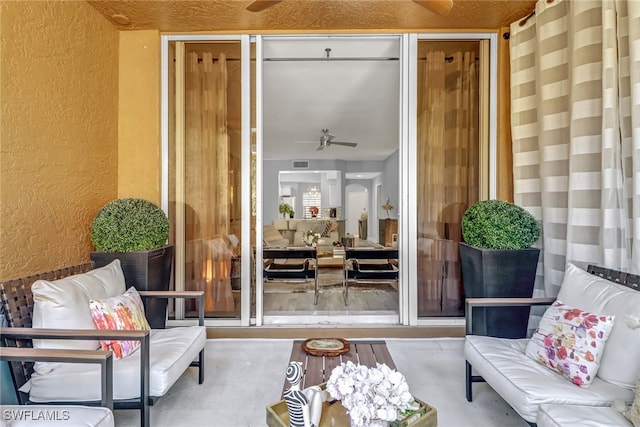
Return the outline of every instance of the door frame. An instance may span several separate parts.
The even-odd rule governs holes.
[[[400,130],[399,201],[398,212],[399,226],[400,272],[399,301],[399,324],[404,325],[441,325],[454,326],[463,324],[465,319],[437,318],[433,319],[417,318],[417,239],[409,238],[417,235],[417,207],[416,194],[411,191],[415,186],[417,175],[416,155],[417,109],[417,40],[486,40],[484,52],[489,59],[483,72],[488,76],[485,95],[488,99],[488,108],[481,119],[488,124],[483,141],[483,151],[487,155],[482,159],[483,193],[490,198],[496,198],[497,175],[497,33],[404,33],[400,34],[361,34],[353,35],[365,37],[396,36],[401,38],[401,57]],[[242,45],[242,194],[251,195],[251,134],[255,131],[256,153],[256,192],[256,254],[251,254],[251,197],[242,197],[242,297],[240,319],[206,319],[205,326],[261,326],[264,322],[262,302],[262,271],[255,262],[256,300],[256,316],[252,319],[250,310],[251,274],[251,258],[262,259],[262,86],[261,82],[262,70],[262,42],[264,35],[200,35],[161,35],[161,206],[167,213],[169,206],[169,112],[168,98],[169,84],[169,43],[173,41],[207,41],[240,40]],[[252,131],[250,119],[251,110],[250,49],[254,41],[256,45],[256,128]],[[184,304],[180,301],[176,301],[176,320],[169,323],[177,325],[191,322],[184,319]],[[184,264],[184,249],[176,247],[176,273],[181,259]],[[179,280],[176,274],[176,289],[184,289],[184,282]],[[394,323],[391,319],[377,319],[385,323]],[[323,34],[307,34],[307,36],[322,36]],[[298,324],[304,324],[300,318]]]

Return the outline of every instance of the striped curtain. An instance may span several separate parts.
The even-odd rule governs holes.
[[[534,17],[511,24],[510,42],[513,152],[514,160],[514,202],[530,211],[542,224],[543,231],[541,264],[535,295],[556,296],[568,261],[583,267],[593,264],[640,273],[640,184],[637,180],[640,164],[640,2],[616,0],[594,1],[538,0]]]
[[[448,58],[443,51],[431,51],[426,53],[426,61],[419,62],[417,150],[418,252],[418,316],[457,316],[464,313],[460,263],[458,255],[458,244],[461,240],[461,217],[466,208],[477,201],[479,190],[478,71],[474,51],[453,52]]]

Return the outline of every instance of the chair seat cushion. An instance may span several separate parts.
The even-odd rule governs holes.
[[[518,340],[469,335],[465,339],[464,353],[466,360],[473,366],[474,370],[528,422],[535,422],[539,404],[562,404],[596,406],[609,406],[615,399],[631,403],[634,397],[633,391],[604,381],[597,376],[588,389],[578,387],[559,374],[534,361],[525,354],[527,339]]]
[[[541,405],[537,417],[537,427],[573,427],[577,426],[586,427],[632,427],[632,424],[619,412],[613,408],[609,407],[579,406],[571,405]]]
[[[155,330],[151,330],[150,349],[150,396],[162,397],[189,366],[206,344],[206,329],[202,326],[189,326]],[[100,366],[91,364],[82,365],[66,363],[46,374],[34,374],[29,382],[21,390],[30,393],[29,399],[34,402],[72,402],[100,400]],[[113,394],[114,400],[130,399],[139,397],[139,380],[140,352],[139,350],[124,358],[113,361]]]
[[[30,405],[26,406],[14,405],[1,405],[0,410],[2,417],[0,420],[0,426],[23,427],[50,427],[53,425],[58,425],[66,427],[112,427],[115,425],[112,411],[107,408],[70,405],[52,406],[54,405]]]

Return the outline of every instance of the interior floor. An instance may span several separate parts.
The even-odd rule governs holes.
[[[342,270],[330,269],[322,269],[319,275],[320,289],[317,304],[314,304],[314,295],[313,280],[301,281],[265,281],[263,305],[265,315],[336,315],[381,313],[388,314],[398,314],[398,298],[397,283],[385,281],[349,283],[348,304],[345,305],[342,282]]]

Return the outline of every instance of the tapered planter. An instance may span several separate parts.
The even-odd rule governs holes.
[[[512,250],[478,248],[464,243],[460,243],[461,268],[465,294],[465,298],[524,297],[532,297],[540,249],[532,248]],[[530,307],[494,307],[484,308],[473,309],[472,326],[472,334],[506,338],[526,338]]]
[[[121,253],[101,252],[91,252],[91,259],[97,267],[105,266],[116,259],[120,260],[127,287],[133,286],[138,290],[146,291],[169,290],[170,284],[174,253],[174,245],[169,245],[157,249],[146,251],[137,251]],[[147,298],[144,300],[146,317],[152,329],[162,329],[166,327],[167,307],[167,299]]]

